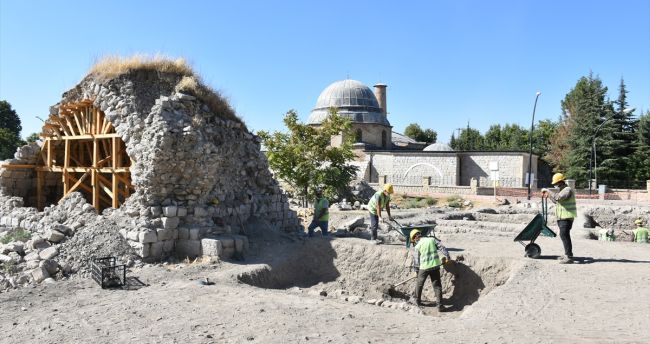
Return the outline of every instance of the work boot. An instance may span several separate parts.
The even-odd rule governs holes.
[[[560,260],[559,263],[560,264],[572,264],[575,262],[570,258],[565,256],[564,259]]]
[[[559,261],[566,259],[568,257],[565,255],[560,255],[562,256],[558,256],[557,259]]]
[[[444,308],[442,304],[442,290],[438,289],[434,289],[434,292],[436,297],[437,303],[437,307],[439,312],[443,312],[444,310]]]

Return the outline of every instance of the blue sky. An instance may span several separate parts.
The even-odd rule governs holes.
[[[622,76],[627,84],[629,105],[637,108],[636,115],[650,108],[650,0],[513,1],[211,1],[54,1],[0,0],[0,98],[9,101],[21,116],[24,136],[40,130],[41,123],[35,116],[46,117],[49,106],[58,102],[62,93],[75,85],[98,58],[108,55],[161,54],[186,58],[209,85],[222,92],[251,129],[281,130],[283,114],[291,108],[305,121],[321,91],[332,82],[349,77],[371,86],[379,81],[388,84],[388,117],[397,132],[412,122],[437,131],[441,142],[447,142],[454,129],[470,125],[484,133],[491,124],[517,123],[529,127],[536,92],[541,91],[536,114],[537,118],[557,119],[561,112],[559,103],[580,77],[592,71],[602,79],[614,100]]]

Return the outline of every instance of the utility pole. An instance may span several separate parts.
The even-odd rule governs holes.
[[[527,182],[527,199],[530,200],[531,198],[532,170],[532,149],[533,151],[532,144],[532,138],[534,126],[534,121],[536,106],[538,99],[542,92],[537,91],[534,106],[531,123],[531,128],[529,134],[529,143],[530,149],[529,154],[529,158]]]

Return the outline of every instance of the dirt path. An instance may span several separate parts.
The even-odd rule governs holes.
[[[498,261],[509,263],[505,283],[462,310],[440,315],[426,315],[368,304],[365,300],[376,295],[367,294],[361,302],[345,301],[344,295],[321,297],[309,291],[320,289],[355,288],[360,283],[351,281],[358,273],[362,281],[373,274],[363,275],[365,269],[382,269],[368,262],[358,261],[358,272],[351,269],[353,261],[342,264],[346,257],[371,256],[391,257],[404,254],[398,246],[372,246],[360,239],[319,240],[335,254],[329,262],[339,275],[334,282],[315,285],[301,292],[259,288],[238,282],[237,276],[265,266],[271,257],[263,254],[255,257],[256,265],[226,263],[198,265],[148,266],[129,273],[150,285],[139,290],[127,291],[100,290],[93,281],[77,279],[0,294],[0,331],[3,343],[162,343],[315,343],[382,343],[443,341],[449,343],[642,343],[650,340],[650,246],[616,242],[612,243],[575,239],[575,254],[585,258],[584,264],[560,265],[553,258],[562,251],[559,239],[539,239],[546,259],[532,260],[524,258],[521,245],[501,237],[482,237],[471,240],[461,235],[449,235],[444,239],[455,255],[462,254],[472,259],[468,266],[487,281],[495,270],[488,265]],[[284,269],[293,268],[307,273],[307,260],[286,262]],[[273,251],[270,245],[267,252],[277,252],[277,259],[293,257],[288,250]],[[206,276],[216,283],[211,286],[200,285],[197,280]],[[390,277],[404,273],[396,270],[390,272]],[[309,245],[298,239],[292,245]],[[349,281],[338,281],[345,276]]]

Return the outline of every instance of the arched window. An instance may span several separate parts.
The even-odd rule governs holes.
[[[383,131],[382,132],[382,146],[383,148],[387,148],[387,135],[385,130]]]
[[[357,129],[355,133],[355,142],[357,143],[361,143],[362,141],[362,131],[361,129]]]

